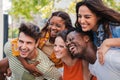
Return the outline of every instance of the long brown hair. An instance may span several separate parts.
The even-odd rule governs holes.
[[[102,0],[84,0],[82,1],[77,3],[76,6],[76,19],[77,17],[75,25],[76,27],[80,27],[80,25],[78,21],[78,16],[79,8],[83,5],[87,6],[92,12],[96,14],[96,16],[100,17],[100,19],[97,23],[98,25],[101,24],[103,25],[104,31],[106,34],[109,34],[109,24],[114,25],[120,25],[120,13],[115,11],[116,10],[110,9],[110,8],[103,4]]]

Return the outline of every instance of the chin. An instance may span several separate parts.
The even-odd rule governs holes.
[[[60,56],[56,56],[57,59],[61,59],[61,57]]]
[[[26,58],[28,56],[24,55],[19,55],[23,58]]]
[[[72,57],[77,58],[83,58],[83,55],[82,55],[78,53],[72,55],[74,56]]]

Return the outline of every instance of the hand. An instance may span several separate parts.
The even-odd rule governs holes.
[[[63,80],[62,76],[60,76],[59,80]]]
[[[38,69],[36,66],[39,64],[39,61],[37,61],[31,64],[28,64],[28,68],[27,66],[26,68],[30,73],[36,77],[42,76],[43,75]]]
[[[4,73],[4,76],[7,76],[10,77],[12,73],[13,72],[9,69],[11,68],[8,68],[6,73]]]
[[[108,44],[107,40],[104,40],[104,41],[98,49],[98,59],[101,65],[103,65],[105,61],[104,58],[106,53],[110,47],[106,45]]]
[[[25,59],[19,56],[16,58],[18,58],[24,67],[26,69],[33,75],[36,77],[43,75],[42,72],[39,71],[36,66],[41,62],[37,61],[33,63],[30,64],[28,63],[27,62]]]
[[[11,72],[12,73],[10,69],[9,68],[8,58],[2,58],[4,59],[0,60],[0,80],[5,80],[7,76],[11,76]]]

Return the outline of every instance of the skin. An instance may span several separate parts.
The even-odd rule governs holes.
[[[18,48],[20,52],[20,55],[22,58],[33,59],[37,57],[37,51],[36,53],[37,44],[34,39],[28,36],[22,32],[19,34],[18,43]]]
[[[97,32],[98,26],[98,22],[100,19],[97,15],[90,10],[87,6],[83,5],[80,7],[79,8],[78,17],[78,21],[81,26],[83,31],[88,31],[93,30],[91,31]],[[115,39],[117,38],[111,38],[111,32],[109,36],[110,38],[109,39],[105,39],[101,45],[98,49],[99,60],[100,64],[104,64],[105,60],[104,62],[104,56],[106,52],[107,52],[110,47],[120,47],[120,44],[117,43],[120,43],[120,38]]]
[[[5,58],[1,60],[0,63],[0,80],[5,80],[6,78],[6,76],[10,76],[11,75],[11,71],[10,71],[9,67],[8,63],[9,65],[8,60],[9,59]],[[3,64],[6,63],[8,64]],[[3,72],[4,72],[4,73],[3,74]]]
[[[68,53],[68,48],[67,50],[66,44],[63,39],[59,36],[57,37],[56,37],[54,45],[54,50],[56,57],[62,60],[66,65],[71,66],[75,64],[78,59],[79,58],[75,58],[73,59],[72,60],[71,55],[68,55],[71,53]],[[82,66],[84,67],[83,70],[83,74],[84,80],[89,80],[91,75],[89,72],[88,67],[88,62],[84,60],[82,60]],[[71,34],[71,36],[75,38],[74,35],[75,36],[79,36],[80,35],[75,33],[77,32],[72,32],[76,34]],[[78,38],[78,37],[76,38],[78,41],[80,39],[83,41],[81,37],[80,36],[79,39]],[[68,38],[71,39],[71,37]],[[72,50],[71,52],[73,52]],[[69,34],[68,33],[68,35],[69,35]],[[73,39],[73,38],[72,37],[72,39]],[[83,43],[83,45],[84,45],[84,44]],[[83,49],[83,48],[82,47],[82,49]],[[76,48],[76,50],[77,50],[77,49]],[[81,51],[81,50],[80,49],[80,51]]]
[[[84,45],[86,47],[86,44],[83,43],[83,42],[80,42],[80,41],[84,41],[84,38],[83,37],[79,37],[81,35],[74,31],[69,33],[69,34],[67,35],[67,45],[68,45],[69,49],[73,55],[76,56],[76,54],[78,55],[79,52],[81,52],[81,51],[84,52],[85,51]],[[79,48],[79,47],[81,47]],[[80,49],[81,48],[81,49]],[[81,55],[82,55],[82,54]]]
[[[81,26],[83,31],[89,31],[90,30],[97,31],[98,26],[97,28],[97,23],[99,19],[100,18],[95,15],[97,14],[94,14],[94,13],[89,10],[91,9],[87,9],[89,8],[84,5],[82,5],[79,9],[78,17],[78,21]]]
[[[87,43],[89,40],[88,36],[83,36],[80,34],[74,31],[70,32],[67,36],[67,43],[66,44],[70,52],[74,57],[78,58],[82,58],[83,59],[82,62],[83,68],[83,72],[84,80],[90,80],[90,79],[92,75],[90,73],[88,66],[89,63],[85,60],[83,60],[88,58],[85,58],[84,53],[88,50],[86,49],[90,47],[87,46]],[[89,61],[93,61],[93,62],[95,61],[91,60]]]
[[[56,34],[60,31],[65,30],[66,26],[65,28],[65,23],[63,19],[62,18],[57,16],[53,16],[50,20],[49,24],[50,32],[50,36],[52,37],[56,37]]]
[[[22,32],[19,34],[18,43],[18,47],[20,54],[21,55],[17,58],[20,60],[20,59],[25,60],[24,59],[29,59],[29,60],[33,59],[37,57],[37,53],[38,54],[36,49],[37,49],[38,42],[36,42],[34,41],[36,40],[31,37],[27,35]],[[38,62],[33,63],[35,64],[30,64],[29,63],[29,67],[28,69],[28,66],[27,67],[28,70],[30,68],[30,73],[37,77],[43,74],[36,68],[37,63],[38,64],[40,63]],[[25,65],[28,65],[28,62],[27,64],[25,61],[24,65]],[[23,58],[25,58],[23,59],[22,58]]]
[[[81,58],[86,60],[92,64],[94,64],[94,63],[96,59],[96,54],[95,56],[96,52],[95,53],[96,49],[97,48],[94,48],[92,43],[93,42],[89,43],[89,37],[87,35],[83,36],[82,37],[82,33],[81,36],[79,33],[72,31],[74,32],[70,32],[67,36],[67,41],[70,43],[67,43],[67,45],[70,51],[74,56],[78,57],[79,56]],[[74,40],[69,40],[72,38]],[[73,36],[74,35],[76,36]]]
[[[51,43],[55,43],[54,42],[56,35],[58,32],[66,29],[64,21],[61,17],[55,16],[53,16],[50,20],[49,28],[50,30],[50,38],[49,40]],[[27,62],[23,59],[21,59],[23,58],[19,56],[18,58],[21,62],[21,63],[25,65],[24,67],[29,71],[29,72],[35,76],[40,76],[43,74],[37,70],[36,65],[40,63],[38,62],[33,63],[35,64],[31,64],[25,63]],[[10,73],[11,74],[10,72],[6,73],[7,72],[7,68],[9,67],[6,67],[6,69],[3,73],[2,71],[2,74],[7,73],[6,74]],[[22,56],[25,57],[24,52],[23,54],[21,53]],[[7,57],[6,60],[7,61],[8,61]],[[6,65],[8,65],[7,62]],[[2,62],[1,60],[0,63]],[[34,74],[35,74],[36,75],[34,75]]]
[[[56,37],[54,45],[54,50],[55,54],[58,59],[64,58],[69,55],[68,54],[67,48],[65,44],[65,43],[61,37]]]

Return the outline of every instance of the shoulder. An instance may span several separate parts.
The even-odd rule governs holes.
[[[4,46],[4,50],[10,49],[11,47],[11,42],[9,41],[7,42],[6,42]]]
[[[112,48],[109,50],[108,51],[106,55],[106,60],[105,61],[109,63],[117,72],[118,68],[120,71],[120,59],[119,61],[120,57],[120,49],[116,48]]]
[[[9,41],[5,43],[4,47],[4,51],[6,55],[9,53],[11,53],[11,42]]]
[[[109,25],[110,29],[111,32],[113,37],[120,37],[120,25],[113,25],[111,24]]]

